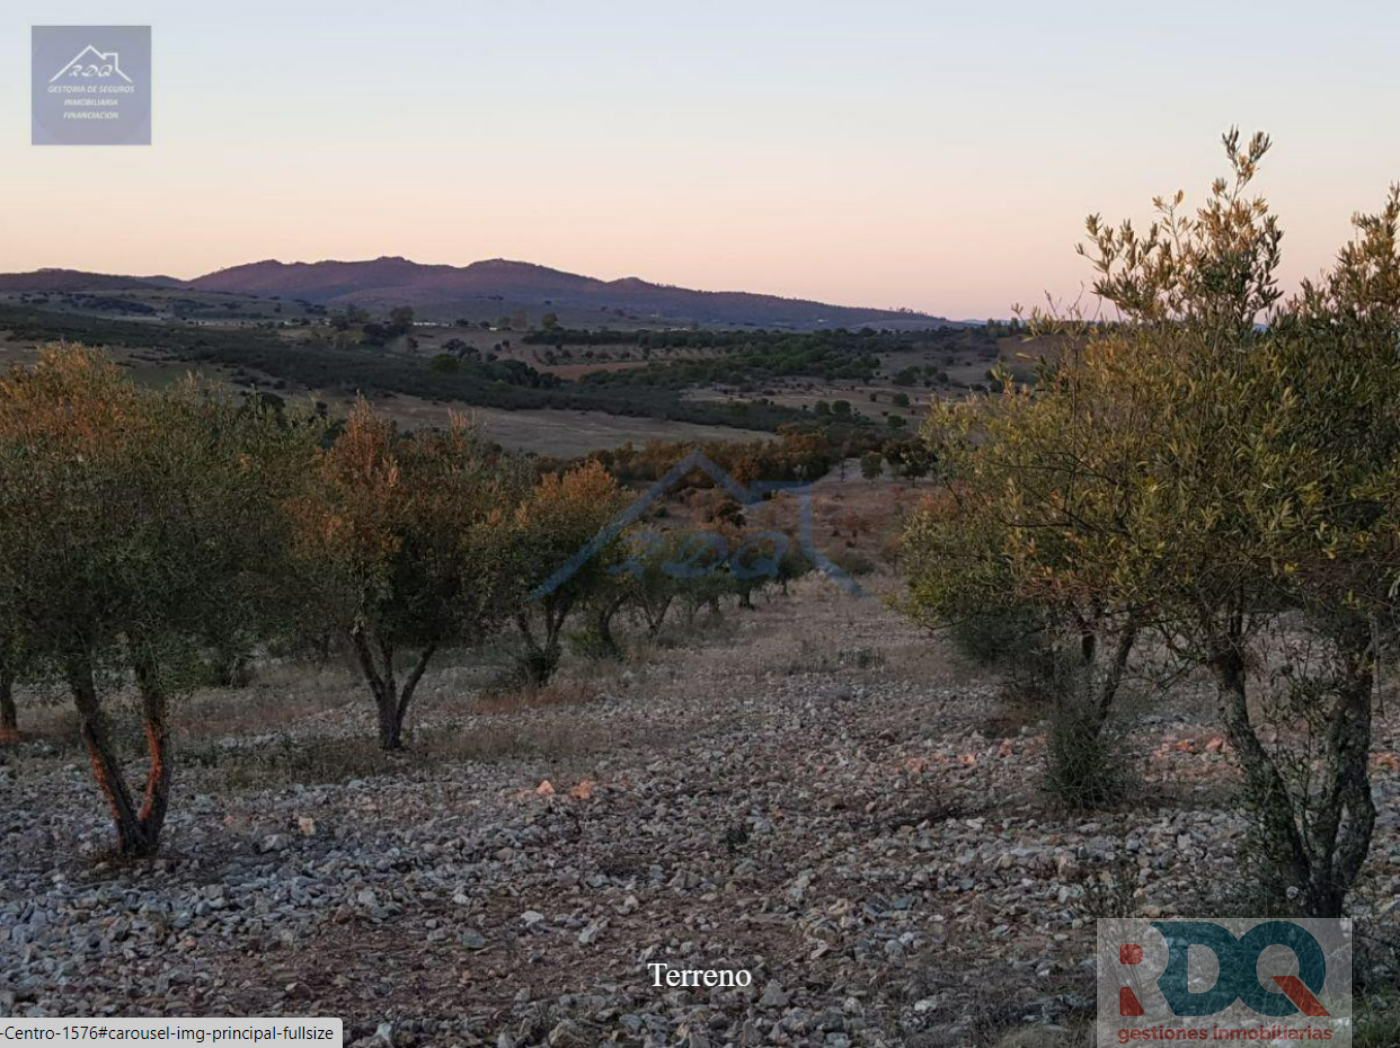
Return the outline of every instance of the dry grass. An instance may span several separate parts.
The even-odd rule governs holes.
[[[513,689],[493,689],[485,691],[475,699],[475,708],[484,714],[511,714],[536,709],[566,706],[580,706],[596,699],[599,693],[597,688],[583,681],[571,680],[555,680],[541,687],[528,687]]]
[[[216,784],[233,791],[274,789],[297,785],[332,784],[401,773],[408,767],[420,771],[441,765],[539,758],[562,762],[585,757],[604,748],[607,740],[599,734],[562,721],[509,723],[488,718],[470,725],[448,724],[418,731],[407,742],[408,750],[395,753],[383,752],[371,736],[297,738],[285,735],[255,748],[231,749],[208,745],[189,749],[182,755],[187,764],[213,774]]]

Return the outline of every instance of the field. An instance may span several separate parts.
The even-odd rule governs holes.
[[[1026,1048],[1083,1045],[1094,1013],[1093,920],[1101,916],[1214,914],[1226,905],[1246,826],[1233,797],[1240,785],[1202,680],[1182,680],[1170,696],[1134,685],[1116,716],[1119,752],[1131,784],[1118,802],[1091,816],[1069,812],[1041,789],[1050,709],[1015,700],[1000,682],[884,605],[899,581],[878,567],[857,599],[816,575],[743,609],[676,620],[654,640],[630,630],[623,663],[575,658],[545,691],[521,692],[505,683],[509,647],[458,650],[433,671],[411,722],[407,755],[384,755],[374,745],[369,697],[348,664],[262,664],[248,688],[201,690],[178,712],[179,798],[158,863],[115,863],[68,706],[23,700],[31,732],[0,768],[11,801],[0,824],[0,927],[10,952],[1,993],[7,1009],[27,1014],[343,1015],[353,1043],[376,1046],[691,1044]],[[832,477],[818,485],[816,535],[830,554],[860,554],[876,564],[894,520],[921,495],[907,484]],[[1400,887],[1400,762],[1377,760],[1373,772],[1382,818],[1358,905],[1382,911]],[[751,971],[751,989],[656,991],[650,984],[648,963]],[[1376,726],[1381,754],[1400,748],[1400,718],[1390,712]],[[118,713],[129,755],[140,750],[133,713]]]
[[[1355,1013],[1331,1012],[1363,1048],[1400,1044],[1400,712],[1396,711],[1394,449],[1394,327],[1384,314],[1309,303],[1272,331],[1207,320],[1099,327],[1032,341],[1018,323],[892,331],[517,327],[284,309],[232,299],[167,302],[146,309],[106,296],[0,300],[0,364],[13,365],[0,400],[0,788],[0,1013],[21,1016],[341,1016],[354,1048],[759,1048],[1068,1048],[1086,1045],[1112,994],[1096,977],[1095,923],[1106,918],[1351,917]],[[1346,1007],[1330,956],[1309,985],[1331,1008]],[[708,983],[661,981],[674,971],[709,972]],[[218,388],[177,386],[193,370]]]
[[[863,337],[713,330],[519,331],[475,324],[418,324],[401,334],[367,335],[379,320],[345,328],[298,304],[248,296],[115,291],[97,295],[0,294],[0,360],[29,360],[44,341],[66,340],[104,346],[145,383],[166,384],[193,370],[241,390],[321,403],[338,412],[363,392],[404,426],[441,425],[450,410],[474,410],[492,438],[511,449],[567,458],[630,441],[751,439],[784,426],[864,428],[867,443],[915,427],[930,398],[952,396],[986,385],[991,368],[1001,366],[1026,374],[1036,347],[1017,337],[960,329]],[[850,406],[839,418],[828,410],[839,401]]]

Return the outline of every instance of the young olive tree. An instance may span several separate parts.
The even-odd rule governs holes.
[[[1121,306],[1150,360],[1120,371],[1120,379],[1151,392],[1160,407],[1159,450],[1142,473],[1137,554],[1157,564],[1156,612],[1177,651],[1210,669],[1219,686],[1221,716],[1245,778],[1267,887],[1277,901],[1316,916],[1339,915],[1369,851],[1376,816],[1369,778],[1374,671],[1382,624],[1393,622],[1397,570],[1396,462],[1400,457],[1400,358],[1400,257],[1396,253],[1400,198],[1394,188],[1380,214],[1355,218],[1357,232],[1328,273],[1285,302],[1274,285],[1280,231],[1263,201],[1243,194],[1269,144],[1259,135],[1241,151],[1234,135],[1226,136],[1235,178],[1217,183],[1210,202],[1191,220],[1164,205],[1160,232],[1135,241],[1130,224],[1096,236],[1100,292]],[[1282,666],[1270,666],[1268,642],[1283,637]],[[1269,725],[1297,744],[1270,743]]]
[[[1281,232],[1263,200],[1246,195],[1269,141],[1258,135],[1243,147],[1234,132],[1225,137],[1234,177],[1216,182],[1206,206],[1187,216],[1177,195],[1146,233],[1089,219],[1097,292],[1121,311],[1117,323],[1054,329],[1067,346],[1034,392],[1014,391],[977,405],[940,445],[964,482],[953,493],[971,513],[948,526],[926,523],[909,536],[917,568],[910,603],[935,614],[955,607],[956,592],[1049,596],[1155,633],[1180,660],[1209,669],[1218,684],[1222,720],[1245,779],[1245,793],[1277,898],[1312,916],[1337,915],[1365,860],[1375,819],[1367,766],[1378,624],[1394,621],[1397,554],[1396,462],[1400,459],[1399,279],[1396,249],[1397,197],[1379,215],[1358,219],[1358,235],[1325,278],[1283,304],[1275,280]],[[935,554],[962,546],[974,571],[962,582]],[[1269,637],[1284,638],[1282,666],[1263,649]]]
[[[626,506],[627,498],[614,479],[598,462],[591,460],[560,475],[551,473],[543,476],[515,510],[509,534],[509,569],[515,582],[515,621],[525,647],[520,663],[523,676],[533,685],[544,685],[555,672],[561,655],[560,636],[571,613],[584,602],[612,586],[621,545],[620,535],[585,556],[581,556]]]
[[[308,613],[319,628],[340,633],[352,649],[375,702],[380,747],[388,751],[402,748],[404,723],[417,688],[434,654],[445,645],[476,641],[498,626],[508,611],[501,545],[509,524],[507,508],[520,498],[514,471],[494,453],[466,421],[455,416],[446,430],[397,435],[392,424],[362,401],[357,404],[335,442],[318,454],[300,494],[290,502],[298,583],[303,589]]]
[[[1146,620],[1143,592],[1152,568],[1117,556],[1130,539],[1122,512],[1137,465],[1154,437],[1144,407],[1135,397],[1099,387],[1099,374],[1074,353],[1043,368],[1034,389],[1004,378],[999,391],[955,401],[934,400],[922,430],[924,458],[936,461],[937,494],[925,500],[906,526],[903,549],[909,573],[909,591],[901,606],[919,623],[949,631],[972,658],[1001,665],[1023,689],[1028,685],[1051,699],[1054,736],[1046,786],[1071,804],[1092,806],[1118,800],[1123,782],[1111,764],[1105,733]],[[1089,333],[1081,329],[1070,344],[1082,343]]]
[[[277,488],[302,437],[268,414],[191,383],[166,393],[138,389],[107,357],[77,347],[45,350],[34,367],[13,367],[0,381],[0,606],[28,644],[28,650],[66,684],[78,712],[80,731],[97,783],[109,807],[121,855],[149,855],[157,850],[171,794],[170,702],[194,682],[202,650],[222,640],[230,608],[247,607],[263,585],[256,577],[279,546]],[[129,785],[105,709],[106,695],[130,679],[138,695],[148,765],[142,786]]]

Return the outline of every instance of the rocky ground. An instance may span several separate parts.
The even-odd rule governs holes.
[[[1235,775],[1205,706],[1183,713],[1130,705],[1121,757],[1139,783],[1114,810],[1080,816],[1061,811],[1037,788],[1046,748],[1042,724],[1006,713],[994,682],[961,672],[946,651],[874,600],[855,601],[812,579],[794,596],[692,631],[622,667],[574,666],[575,677],[539,702],[482,701],[468,667],[446,667],[423,696],[410,753],[381,759],[361,740],[372,724],[367,694],[336,673],[307,684],[285,674],[243,691],[200,695],[184,710],[183,751],[164,859],[130,866],[103,858],[110,830],[64,713],[26,710],[39,730],[0,764],[0,1012],[21,1015],[341,1015],[351,1044],[582,1048],[598,1045],[987,1046],[1082,1044],[1093,1015],[1093,919],[1104,916],[1206,913],[1235,882],[1243,825],[1231,802]],[[1377,761],[1381,823],[1360,905],[1394,920],[1400,885],[1396,765]],[[647,966],[655,961],[687,969],[748,970],[750,988],[655,989]],[[1396,749],[1397,720],[1381,721],[1381,749]]]

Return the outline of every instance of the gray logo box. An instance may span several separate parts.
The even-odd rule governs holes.
[[[151,141],[151,26],[31,26],[31,144],[36,145],[149,145]]]

